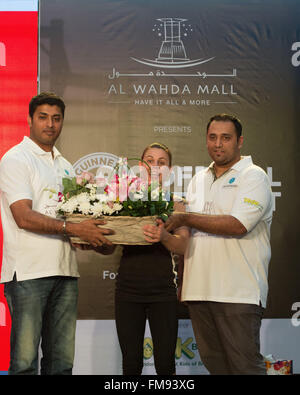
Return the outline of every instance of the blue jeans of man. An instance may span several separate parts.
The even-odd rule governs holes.
[[[5,284],[4,292],[7,300],[12,320],[10,344],[11,348],[9,374],[38,374],[38,353],[40,341],[42,350],[41,369],[41,375],[49,375],[72,374],[75,346],[75,335],[77,312],[77,303],[78,289],[77,278],[60,276],[55,276],[23,281],[14,280]]]

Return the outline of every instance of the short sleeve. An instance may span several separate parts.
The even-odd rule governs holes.
[[[9,205],[19,200],[27,199],[31,200],[33,199],[33,195],[31,187],[30,173],[28,169],[28,165],[15,155],[10,155],[3,157],[0,163],[0,189],[6,196]]]
[[[239,220],[244,225],[248,232],[252,230],[256,226],[258,222],[272,215],[272,207],[273,201],[271,188],[269,180],[266,174],[261,170],[252,169],[244,176],[239,188],[232,210],[230,214]]]

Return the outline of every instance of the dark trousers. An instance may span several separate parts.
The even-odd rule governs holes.
[[[155,368],[158,375],[171,375],[175,373],[175,351],[176,347],[178,326],[177,313],[177,300],[168,302],[139,303],[127,302],[116,300],[115,307],[116,326],[123,359],[123,375],[141,375],[143,367],[144,345],[144,338],[146,319],[148,318],[153,344],[153,351]]]
[[[266,374],[266,370],[262,355],[260,353],[260,330],[263,308],[253,304],[226,303],[210,302],[188,302],[189,311],[198,348],[201,359],[205,366],[211,374],[222,374],[261,375]]]

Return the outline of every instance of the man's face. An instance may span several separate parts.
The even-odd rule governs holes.
[[[230,121],[212,121],[207,132],[207,146],[208,152],[211,157],[217,166],[225,167],[224,166],[229,167],[239,160],[240,156],[240,149],[242,146],[243,139],[242,135],[238,140],[234,124]]]
[[[53,105],[44,104],[37,107],[34,113],[32,118],[28,115],[28,122],[30,129],[30,138],[44,150],[48,152],[52,151],[54,145],[61,132],[63,124],[63,116],[59,106]]]

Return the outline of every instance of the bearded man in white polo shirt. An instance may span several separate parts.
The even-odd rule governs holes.
[[[64,117],[65,105],[62,99],[54,94],[45,92],[33,97],[29,105],[28,122],[31,136],[24,138],[22,142],[11,149],[3,156],[0,165],[1,211],[3,231],[3,257],[1,277],[12,320],[11,333],[11,353],[9,374],[38,374],[38,351],[40,340],[43,354],[41,369],[41,374],[72,374],[74,354],[75,331],[77,312],[77,278],[79,277],[74,249],[70,245],[67,235],[76,235],[95,247],[105,244],[111,244],[103,235],[111,233],[96,227],[104,221],[87,220],[78,225],[57,219],[55,211],[58,201],[58,194],[62,188],[62,177],[74,176],[72,165],[58,152],[54,145],[62,130]]]
[[[236,117],[225,114],[219,114],[211,118],[207,126],[207,150],[213,161],[209,167],[198,173],[192,179],[187,192],[188,214],[173,214],[166,223],[166,230],[170,231],[182,225],[191,227],[191,239],[185,254],[182,294],[182,300],[187,302],[200,355],[205,366],[211,374],[265,374],[266,370],[260,350],[260,329],[262,316],[266,303],[268,288],[268,265],[271,257],[270,240],[270,231],[273,209],[273,199],[269,180],[265,172],[259,167],[254,165],[250,156],[242,157],[240,153],[243,142],[242,125]]]

